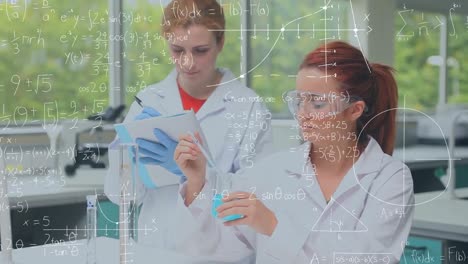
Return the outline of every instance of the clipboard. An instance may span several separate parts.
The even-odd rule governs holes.
[[[137,138],[142,138],[150,141],[159,142],[153,132],[156,127],[161,130],[174,140],[178,142],[178,137],[183,134],[190,132],[194,133],[198,132],[202,140],[202,145],[208,150],[206,139],[193,110],[189,110],[175,115],[154,117],[146,119],[132,121],[114,125],[116,132],[121,143],[135,143]],[[140,179],[143,181],[144,185],[150,188],[156,188],[169,185],[180,184],[180,178],[175,176],[170,172],[160,166],[140,163],[139,168]],[[208,156],[211,155],[208,151]]]

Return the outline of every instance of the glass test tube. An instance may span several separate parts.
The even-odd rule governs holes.
[[[86,227],[87,235],[87,264],[96,264],[96,206],[97,196],[95,195],[89,195],[86,197],[87,201],[87,229]]]
[[[132,260],[128,257],[132,255],[128,251],[130,246],[132,246],[132,239],[136,240],[135,222],[136,214],[131,212],[136,208],[134,205],[136,195],[135,186],[135,178],[138,173],[139,160],[138,153],[138,144],[120,144],[119,149],[119,161],[120,165],[119,168],[120,186],[119,209],[119,234],[120,256],[120,263],[122,264],[132,262]]]

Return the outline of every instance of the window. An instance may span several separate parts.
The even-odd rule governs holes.
[[[468,15],[452,14],[451,19],[449,16],[449,25],[452,25],[451,21],[453,21],[453,27],[449,26],[448,53],[448,81],[447,85],[448,93],[448,102],[456,104],[464,103],[468,103],[468,76],[463,72],[467,72],[468,58],[466,55],[466,44],[468,40]]]
[[[85,117],[93,113],[102,112],[108,103],[108,73],[109,69],[108,52],[108,21],[107,2],[90,0],[76,1],[45,0],[41,1],[10,1],[0,1],[0,72],[0,88],[1,98],[0,121],[3,129],[13,125],[22,125],[28,122],[37,123],[61,121],[67,119],[76,119]]]
[[[422,110],[434,109],[438,101],[439,73],[439,68],[428,63],[428,57],[439,54],[440,34],[442,15],[414,10],[415,9],[404,9],[395,11],[395,63],[394,67],[397,71],[396,77],[399,89],[399,104],[402,105],[404,100],[407,107]]]
[[[468,62],[465,52],[467,39],[465,17],[455,14],[451,5],[447,5],[446,9],[440,12],[446,11],[448,15],[446,22],[442,13],[432,13],[408,8],[396,11],[395,27],[396,31],[395,42],[395,67],[398,71],[396,76],[400,93],[400,105],[405,97],[406,106],[419,110],[434,111],[439,99],[439,71],[441,63],[440,50],[440,35],[445,22],[447,27],[447,59],[447,103],[468,103],[467,77],[462,74],[464,65]]]
[[[295,76],[298,71],[298,67],[305,55],[326,39],[331,40],[346,40],[348,35],[347,26],[347,12],[350,4],[343,1],[330,1],[324,10],[324,1],[297,1],[293,2],[276,0],[268,1],[257,0],[251,2],[249,33],[250,43],[250,54],[248,68],[250,72],[250,86],[268,101],[267,105],[277,118],[289,117],[286,106],[282,100],[282,93],[295,88]],[[284,32],[280,31],[284,26]]]

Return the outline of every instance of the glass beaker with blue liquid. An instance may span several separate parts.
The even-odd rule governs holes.
[[[215,193],[213,197],[212,204],[212,209],[211,207],[212,215],[216,218],[218,218],[218,212],[215,210],[224,203],[222,200],[225,195],[229,193],[230,189],[228,185],[230,182],[231,175],[228,173],[223,173],[218,170],[217,170],[214,178],[215,184]],[[238,214],[234,214],[232,215],[228,215],[222,218],[225,221],[231,221],[243,218],[243,215]]]
[[[231,180],[231,173],[224,173],[219,170],[211,156],[205,149],[194,135],[193,133],[189,132],[190,135],[193,141],[199,148],[206,159],[209,167],[215,170],[215,174],[213,178],[215,192],[212,201],[212,206],[211,211],[214,218],[218,219],[218,212],[215,210],[224,203],[222,200],[224,195],[228,194],[230,190]],[[237,214],[232,214],[234,215],[229,215],[222,218],[223,221],[231,221],[243,218],[243,215]]]

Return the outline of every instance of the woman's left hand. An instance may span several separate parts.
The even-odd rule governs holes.
[[[225,222],[224,225],[226,226],[247,225],[254,229],[257,232],[266,235],[271,236],[275,229],[277,224],[277,220],[275,214],[262,203],[253,193],[243,192],[234,192],[223,198],[223,204],[217,208],[218,215],[219,219],[229,215],[238,214],[243,215],[243,218]]]

